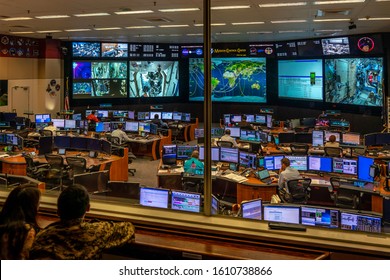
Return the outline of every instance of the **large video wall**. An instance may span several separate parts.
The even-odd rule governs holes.
[[[270,43],[212,43],[211,76],[212,101],[223,103],[248,103],[273,105],[287,103],[291,105],[309,102],[330,108],[335,105],[355,107],[382,107],[384,100],[384,54],[381,34],[370,34],[328,38],[290,41]],[[203,45],[122,43],[82,42],[72,42],[71,102],[82,103],[86,100],[90,104],[109,100],[114,104],[133,104],[145,98],[149,103],[158,102],[204,102],[204,78]]]

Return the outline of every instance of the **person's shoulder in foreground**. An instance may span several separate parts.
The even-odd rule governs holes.
[[[88,193],[84,187],[76,184],[65,189],[60,195],[58,199],[58,213],[60,217],[60,221],[52,224],[41,231],[37,236],[30,253],[30,259],[99,259],[104,249],[120,246],[130,243],[134,240],[134,227],[132,223],[128,222],[96,221],[86,222],[84,219],[85,214],[89,209],[89,197]]]

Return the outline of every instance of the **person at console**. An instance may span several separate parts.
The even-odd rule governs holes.
[[[188,173],[197,174],[201,175],[204,174],[204,164],[199,159],[199,151],[195,150],[194,150],[191,155],[191,158],[186,160],[184,164],[184,171]]]
[[[118,137],[120,142],[119,144],[121,144],[125,142],[130,142],[131,140],[123,130],[123,125],[122,123],[118,123],[117,127],[118,128],[113,131],[112,130],[111,136],[116,137]]]
[[[236,141],[233,137],[229,136],[231,135],[231,133],[230,129],[226,129],[225,132],[225,134],[220,138],[220,142],[221,141],[231,142],[233,145],[233,147],[237,147],[238,145]]]
[[[157,128],[161,128],[168,129],[169,128],[167,123],[163,122],[160,118],[159,120],[159,115],[157,114],[155,114],[153,119],[152,122],[152,123],[157,125],[159,127]]]
[[[336,141],[336,136],[334,135],[330,135],[329,138],[329,142],[328,140],[325,144],[325,147],[339,147],[339,143],[337,142]]]
[[[85,118],[89,121],[87,122],[92,122],[96,123],[100,121],[99,120],[96,116],[95,113],[96,115],[96,111],[94,110],[90,111],[92,112]]]
[[[287,190],[286,185],[288,180],[300,179],[302,178],[298,170],[294,169],[295,168],[290,167],[290,160],[287,158],[283,158],[281,161],[281,168],[279,172],[279,178],[277,179],[272,179],[274,180],[278,180],[279,192],[286,192]]]
[[[75,184],[66,188],[60,195],[57,202],[58,214],[61,220],[51,224],[39,232],[30,252],[30,259],[100,259],[103,250],[128,244],[134,240],[135,232],[134,225],[130,222],[94,221],[85,221],[84,217],[90,206],[90,201],[88,192],[83,185]]]
[[[47,130],[52,132],[53,136],[54,134],[55,136],[57,129],[56,125],[55,127],[52,121],[48,122],[48,124],[46,127],[45,126],[43,130]]]
[[[251,123],[247,122],[247,117],[246,115],[242,115],[242,117],[241,122],[238,122],[237,125],[239,127],[242,129],[250,130],[254,130],[254,128]]]

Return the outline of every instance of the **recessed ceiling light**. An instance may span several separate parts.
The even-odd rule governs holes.
[[[91,29],[68,29],[64,31],[69,32],[78,32],[87,31],[91,31]]]
[[[230,23],[233,25],[251,25],[264,24],[264,22],[238,22],[234,23]]]
[[[317,1],[313,2],[314,5],[318,5],[335,4],[340,4],[357,3],[362,3],[366,1],[364,0],[340,0],[338,1]]]
[[[367,18],[359,18],[358,20],[362,21],[367,20],[372,21],[370,20],[374,21],[389,20],[390,20],[390,17],[379,17],[373,18],[369,17]]]
[[[306,20],[282,20],[278,21],[271,21],[271,23],[303,23],[308,21]]]
[[[227,24],[225,23],[211,23],[210,26],[224,26]],[[202,24],[194,24],[195,27],[201,27],[204,25]]]
[[[291,3],[275,3],[263,4],[259,4],[260,9],[261,8],[277,7],[281,7],[298,6],[303,6],[307,5],[307,2],[295,2]]]
[[[239,32],[219,32],[221,33],[216,33],[216,35],[237,35],[242,33]]]
[[[185,34],[188,36],[203,36],[203,33],[193,33],[191,34]]]
[[[123,28],[120,27],[103,27],[99,28],[95,28],[93,29],[99,31],[114,30],[118,30]]]
[[[31,31],[18,31],[14,32],[9,32],[12,34],[32,34],[35,32]]]
[[[185,12],[194,11],[198,11],[201,9],[197,8],[177,8],[175,9],[160,9],[157,11],[164,12]]]
[[[107,13],[89,13],[87,14],[74,14],[74,16],[79,17],[87,17],[102,16],[108,16],[111,14]]]
[[[182,25],[159,25],[159,27],[164,28],[176,28],[183,27],[187,27],[190,25],[184,24]]]
[[[138,14],[154,13],[154,11],[152,10],[139,10],[137,11],[123,11],[115,12],[115,14],[120,15]]]
[[[350,19],[313,19],[313,22],[339,22],[346,21],[348,22],[352,20]]]
[[[238,9],[246,9],[252,7],[249,5],[235,5],[233,6],[219,6],[211,7],[211,10],[221,10]]]
[[[28,17],[14,17],[12,18],[4,18],[0,20],[7,21],[17,21],[26,20],[30,20],[34,18]]]
[[[62,30],[43,30],[39,31],[35,31],[38,33],[55,33],[62,32]]]
[[[286,30],[282,31],[278,31],[278,33],[301,33],[306,31],[303,30]]]
[[[274,32],[270,31],[248,31],[247,34],[271,34]]]
[[[344,30],[341,29],[324,29],[320,30],[313,30],[316,32],[340,32]]]
[[[124,28],[128,29],[144,29],[155,28],[155,26],[129,26]]]
[[[67,18],[71,16],[65,15],[47,15],[45,16],[37,16],[34,18],[41,19],[52,19],[63,18]]]

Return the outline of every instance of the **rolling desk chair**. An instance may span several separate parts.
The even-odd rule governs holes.
[[[66,161],[69,167],[70,167],[69,174],[70,179],[73,179],[74,175],[81,174],[87,172],[87,162],[85,158],[81,157],[66,157]]]
[[[233,147],[233,143],[228,141],[223,141],[219,140],[218,142],[217,140],[217,146],[222,147],[228,148],[232,148]]]
[[[43,180],[45,172],[47,172],[49,167],[49,164],[42,164],[36,165],[33,160],[33,158],[29,155],[24,155],[24,156],[26,163],[26,175],[37,180]]]
[[[46,173],[45,179],[50,181],[53,180],[59,181],[59,186],[53,188],[50,190],[60,189],[62,192],[63,186],[63,179],[66,179],[69,175],[68,169],[67,168],[64,163],[64,159],[61,155],[45,154],[46,161],[47,161],[49,165],[49,169]]]
[[[116,148],[117,150],[121,148],[127,147],[129,148],[128,155],[128,164],[130,164],[137,158],[130,150],[128,143],[119,143],[121,142],[119,138],[119,137],[108,135],[106,136],[107,140],[111,142],[112,144],[113,152]],[[129,173],[133,176],[135,176],[136,169],[134,168],[128,168],[128,173]]]
[[[40,132],[41,136],[53,136],[53,132],[50,130],[41,130]]]
[[[184,172],[182,175],[182,187],[184,191],[199,193],[203,193],[204,181],[203,176],[186,176]]]
[[[306,144],[292,143],[290,144],[291,154],[294,155],[307,155],[308,153],[309,147],[310,146]]]
[[[330,195],[332,200],[333,200],[336,207],[354,209],[359,209],[360,202],[360,198],[361,194],[359,190],[348,189],[342,187],[342,180],[339,178],[335,177],[331,177],[330,180],[331,185],[329,188]]]
[[[302,179],[296,179],[287,181],[286,187],[288,191],[289,192],[285,192],[281,195],[281,199],[285,202],[289,203],[306,204],[308,200],[310,197],[310,191],[311,179],[309,178],[304,178]]]
[[[342,157],[343,155],[343,149],[340,147],[324,147],[324,151],[326,156],[333,157]]]

